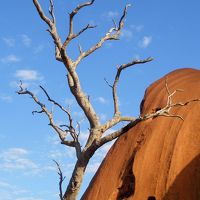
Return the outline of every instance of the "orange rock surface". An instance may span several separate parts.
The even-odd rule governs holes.
[[[200,200],[200,102],[193,102],[186,106],[171,109],[171,113],[184,117],[184,121],[179,118],[169,117],[158,117],[139,123],[118,139],[108,153],[81,200],[124,200],[122,199],[132,200]],[[153,112],[156,109],[165,106],[167,101],[167,93],[165,85],[166,76],[168,85],[171,92],[177,89],[183,89],[183,92],[177,92],[173,97],[173,102],[185,102],[191,99],[200,98],[200,71],[192,69],[180,69],[170,73],[154,83],[146,90],[141,109],[141,115]]]

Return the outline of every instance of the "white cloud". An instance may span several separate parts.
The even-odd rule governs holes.
[[[49,135],[47,138],[47,142],[48,142],[52,145],[56,145],[60,144],[60,141],[57,135]]]
[[[109,102],[103,97],[101,96],[99,97],[97,97],[96,100],[97,101],[102,104],[105,104]]]
[[[17,70],[15,74],[15,77],[19,78],[20,80],[31,81],[41,80],[43,77],[39,75],[39,73],[35,70],[30,70],[20,69],[22,70]]]
[[[3,63],[8,64],[12,63],[16,63],[22,60],[17,56],[13,54],[10,54],[10,55],[0,58],[0,61]]]
[[[105,13],[105,16],[109,18],[113,18],[118,16],[120,14],[116,11],[107,11],[109,12]]]
[[[152,41],[152,37],[150,36],[144,36],[142,40],[142,41],[139,42],[139,46],[142,48],[145,48],[149,46]]]
[[[5,37],[1,39],[5,42],[6,45],[10,47],[14,47],[15,45],[15,40],[13,38],[9,38]]]
[[[0,188],[9,188],[7,189],[13,188],[11,187],[13,186],[8,183],[0,180]]]
[[[46,172],[54,170],[53,169],[53,167],[49,165],[44,164],[46,165],[39,164],[33,161],[30,157],[30,152],[27,150],[23,148],[10,148],[1,152],[0,153],[0,170],[4,170],[10,172],[15,172],[16,170],[19,172],[23,173],[23,175],[35,175],[42,174]],[[1,183],[0,185],[1,187]]]
[[[28,158],[27,157],[29,153],[26,149],[20,148],[11,148],[6,150],[1,153],[0,154],[1,161],[0,166],[0,168],[6,170],[10,171],[17,170],[38,170],[39,168],[40,167]]]
[[[11,103],[13,99],[12,98],[11,96],[7,95],[0,95],[0,99],[5,102],[7,103]]]
[[[6,200],[13,200],[11,199],[20,200],[45,200],[42,198],[36,197],[36,195],[30,194],[31,192],[27,190],[16,185],[11,184],[7,182],[3,181],[0,180],[0,193],[1,199]]]
[[[132,25],[134,24],[130,25],[130,28],[134,31],[138,32],[143,31],[141,30],[145,27],[142,25]]]
[[[63,155],[64,154],[60,151],[58,150],[51,150],[50,153],[49,157],[53,159],[58,159],[62,157]]]
[[[22,43],[25,45],[23,46],[30,47],[32,41],[30,37],[29,36],[25,34],[21,34],[21,37]]]

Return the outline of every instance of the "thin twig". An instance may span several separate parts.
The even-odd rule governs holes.
[[[58,171],[57,174],[58,172],[59,178],[59,194],[60,200],[63,200],[63,196],[62,187],[63,182],[66,177],[64,176],[63,175],[62,171],[59,164],[56,160],[53,160],[55,163],[57,167]]]
[[[52,18],[53,25],[54,24],[56,24],[56,21],[54,13],[54,7],[53,0],[49,0],[50,2],[49,12]]]

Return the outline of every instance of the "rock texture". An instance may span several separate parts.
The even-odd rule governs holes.
[[[183,117],[184,121],[178,118],[163,117],[159,117],[142,122],[138,124],[118,139],[110,150],[81,200],[124,200],[122,199],[134,200],[200,200],[200,107],[200,102],[194,102],[186,106],[172,109],[171,112]],[[191,99],[200,98],[200,71],[192,69],[180,69],[170,73],[154,83],[147,89],[141,107],[141,115],[151,112],[157,108],[165,106],[167,99],[167,93],[165,85],[166,76],[170,91],[183,88],[184,92],[177,92],[173,97],[173,102],[184,102]]]

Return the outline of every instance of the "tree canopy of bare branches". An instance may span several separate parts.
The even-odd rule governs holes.
[[[49,121],[49,125],[54,129],[63,145],[74,148],[76,152],[77,159],[70,181],[64,192],[62,186],[64,179],[61,169],[58,163],[55,161],[58,168],[58,172],[60,179],[59,183],[60,199],[63,200],[75,200],[79,191],[88,162],[98,148],[107,143],[117,138],[126,132],[126,131],[140,122],[153,117],[162,116],[183,118],[180,116],[175,116],[170,114],[170,109],[174,107],[187,105],[189,102],[172,104],[171,97],[179,90],[170,93],[170,92],[166,82],[166,89],[168,96],[168,101],[165,107],[155,112],[142,117],[122,116],[120,110],[117,92],[117,88],[122,72],[136,65],[147,63],[153,60],[153,58],[149,57],[143,60],[132,60],[127,63],[119,65],[115,76],[113,84],[111,84],[106,80],[112,91],[113,103],[113,117],[106,122],[102,124],[90,100],[83,89],[78,75],[76,69],[83,59],[91,55],[103,45],[106,41],[113,40],[118,40],[121,32],[124,26],[125,19],[130,5],[126,5],[120,18],[117,24],[115,21],[114,24],[100,40],[86,51],[85,52],[79,44],[79,56],[74,60],[68,55],[68,46],[72,41],[90,29],[94,29],[95,26],[88,24],[77,32],[74,31],[74,19],[79,12],[84,8],[92,6],[95,2],[95,0],[88,1],[77,6],[69,15],[69,30],[63,42],[57,30],[56,23],[56,18],[54,12],[54,4],[53,0],[49,0],[50,7],[49,8],[49,18],[45,13],[38,0],[33,0],[34,5],[41,19],[45,22],[48,27],[48,31],[50,34],[55,45],[55,59],[63,64],[66,70],[68,85],[72,94],[75,98],[78,104],[83,111],[89,123],[89,135],[85,146],[82,147],[79,140],[79,135],[80,131],[79,124],[75,123],[69,110],[65,108],[59,103],[51,98],[47,91],[44,87],[40,86],[40,88],[49,102],[53,104],[66,114],[68,120],[68,124],[59,126],[55,123],[53,112],[48,110],[44,103],[41,102],[34,93],[23,87],[22,81],[18,93],[20,95],[29,95],[38,106],[40,110],[36,111],[33,111],[33,114],[38,113],[44,113],[47,117]],[[130,123],[115,132],[105,135],[105,132],[114,126],[125,121]],[[71,135],[71,139],[67,139],[67,135]]]

